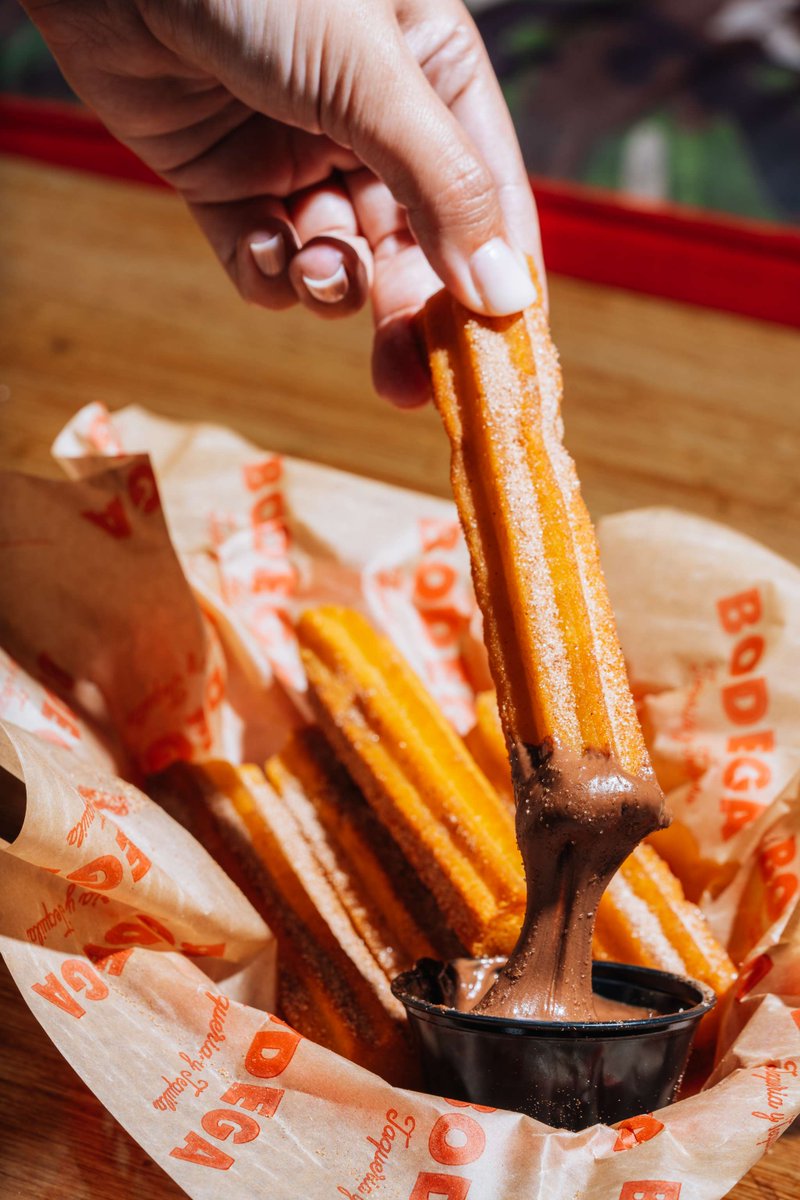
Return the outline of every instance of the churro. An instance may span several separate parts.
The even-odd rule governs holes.
[[[595,929],[595,957],[636,964],[688,975],[708,985],[719,995],[724,994],[736,978],[735,966],[714,934],[700,909],[685,896],[680,882],[653,848],[645,843],[638,846],[625,861],[611,881],[599,904]]]
[[[442,918],[470,954],[508,954],[516,939],[523,914],[525,894],[511,812],[492,788],[423,685],[389,641],[377,633],[359,613],[331,606],[305,612],[297,628],[312,704],[324,732],[369,801],[380,821],[393,835],[412,867],[436,898]]]
[[[502,975],[481,1003],[480,1011],[496,1015],[589,1020],[594,1016],[591,989],[591,941],[595,912],[604,888],[626,856],[645,835],[665,824],[663,798],[655,780],[630,691],[590,520],[581,497],[574,465],[562,443],[561,376],[541,299],[522,314],[502,319],[475,317],[444,291],[431,299],[422,315],[436,401],[451,443],[451,481],[468,548],[514,784],[517,834],[526,872],[527,903],[522,935]]]
[[[278,944],[279,996],[282,1014],[301,1033],[397,1083],[411,1084],[415,1077],[406,1042],[402,1010],[389,991],[389,978],[395,967],[394,960],[380,962],[365,937],[366,909],[359,927],[353,920],[354,893],[341,862],[330,877],[321,830],[311,831],[314,821],[308,810],[298,820],[297,809],[310,804],[297,794],[289,804],[271,787],[258,766],[235,767],[222,761],[181,769],[190,776],[199,804],[212,824],[227,863],[233,858],[235,878],[274,932]],[[420,934],[420,947],[428,945]],[[294,747],[295,762],[301,751]]]
[[[325,875],[346,911],[354,928],[389,980],[419,958],[443,953],[442,944],[450,945],[450,932],[431,924],[431,903],[350,777],[334,756],[319,729],[310,726],[295,733],[280,753],[268,759],[264,769],[268,781],[294,816]]]

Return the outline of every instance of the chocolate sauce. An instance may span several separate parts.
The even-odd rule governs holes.
[[[450,1001],[452,1007],[461,1012],[471,1012],[475,1010],[495,983],[505,962],[501,959],[481,960],[462,958],[451,960],[447,968],[452,990]],[[643,1019],[657,1015],[653,1009],[635,1006],[612,1000],[595,992],[592,997],[596,1021],[601,1022],[614,1022]]]
[[[473,1007],[476,1012],[488,1015],[544,1020],[591,1021],[621,1018],[606,1015],[608,1003],[593,995],[591,984],[592,935],[597,905],[612,876],[643,837],[666,824],[663,795],[654,778],[645,779],[630,777],[609,754],[593,751],[580,755],[546,744],[537,748],[519,744],[511,755],[516,808],[516,833],[526,873],[527,894],[526,915],[517,945],[495,981]]]
[[[655,1010],[622,1003],[593,993],[593,1001],[596,1018],[598,1022],[615,1022],[646,1019],[659,1015]]]

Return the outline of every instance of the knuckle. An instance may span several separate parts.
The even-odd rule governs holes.
[[[479,35],[470,21],[443,24],[432,22],[420,30],[420,64],[428,80],[448,106],[452,105],[474,80],[483,62],[485,51]]]
[[[444,181],[439,193],[439,209],[447,215],[448,222],[469,228],[492,224],[495,218],[497,202],[494,185],[489,171],[479,159],[463,154],[446,168]]]

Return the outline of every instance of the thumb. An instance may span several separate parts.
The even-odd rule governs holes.
[[[470,309],[487,315],[504,316],[520,310],[536,300],[536,292],[522,251],[509,243],[496,182],[468,135],[427,81],[418,64],[401,40],[392,46],[391,66],[385,55],[369,55],[351,100],[346,133],[348,142],[359,157],[388,186],[397,202],[406,209],[410,227],[428,260],[445,285]]]

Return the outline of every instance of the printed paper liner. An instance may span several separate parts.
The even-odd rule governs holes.
[[[71,421],[54,446],[73,482],[3,477],[0,510],[0,756],[9,798],[0,890],[0,947],[27,1003],[71,1065],[146,1151],[193,1197],[388,1196],[420,1200],[546,1195],[557,1200],[719,1200],[800,1112],[800,912],[798,908],[800,571],[747,539],[705,520],[661,509],[625,514],[600,524],[603,559],[630,673],[675,810],[725,884],[703,903],[720,933],[748,954],[741,980],[723,1015],[717,1068],[705,1090],[660,1112],[577,1133],[554,1131],[526,1117],[402,1091],[297,1035],[273,1016],[274,943],[262,921],[201,847],[130,782],[177,757],[256,760],[278,747],[303,710],[303,680],[289,623],[307,604],[333,599],[362,608],[395,639],[461,731],[469,727],[474,693],[487,682],[465,552],[451,504],[258,450],[224,429],[170,423],[133,408],[113,415],[92,404]]]

